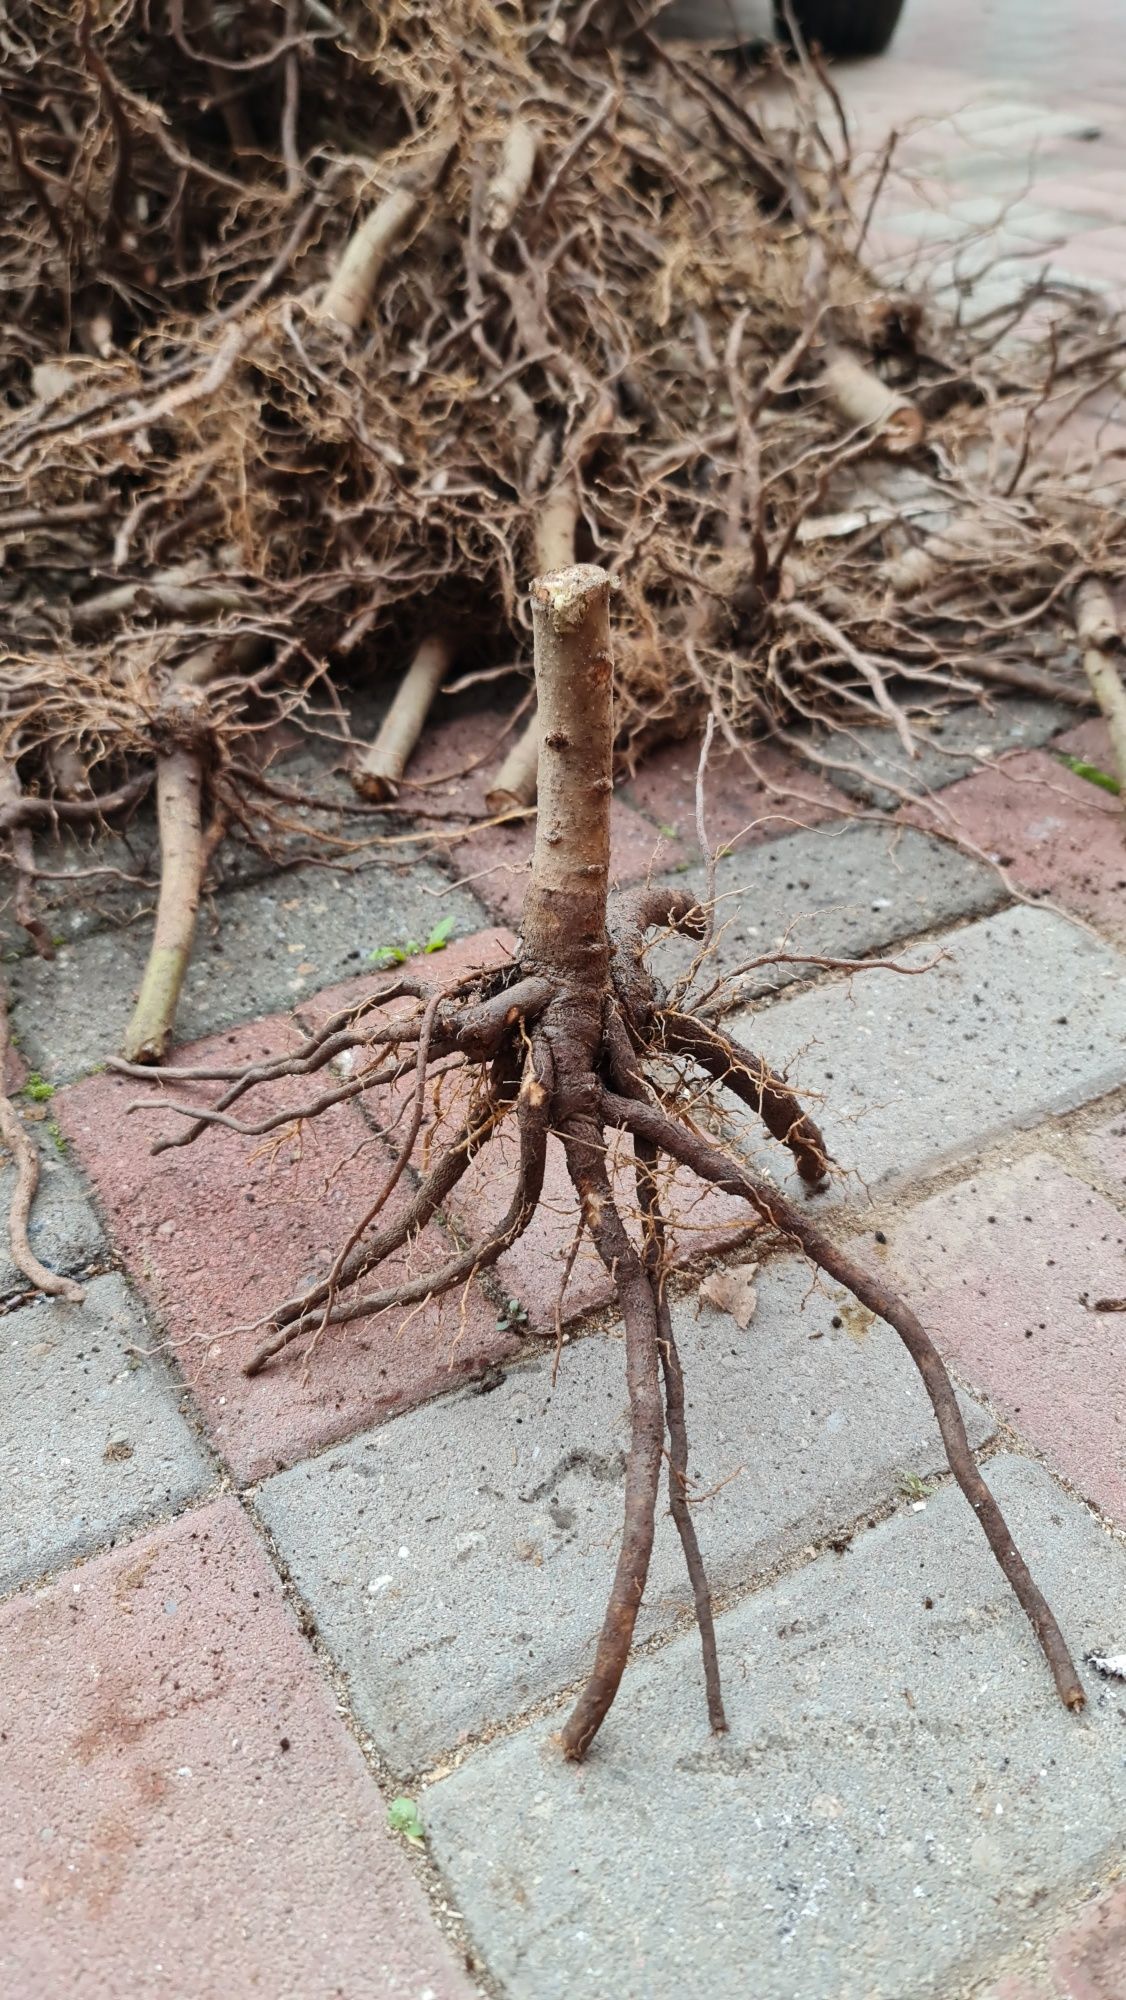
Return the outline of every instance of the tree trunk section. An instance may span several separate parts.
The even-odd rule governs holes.
[[[538,578],[532,588],[536,681],[541,726],[539,804],[531,881],[523,918],[524,964],[581,978],[597,991],[604,985],[608,960],[606,905],[609,879],[613,677],[609,627],[609,576],[596,565],[574,565]]]

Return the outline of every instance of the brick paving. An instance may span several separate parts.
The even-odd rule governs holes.
[[[1090,1707],[1078,1722],[1056,1706],[1033,1641],[948,1477],[924,1396],[893,1335],[789,1257],[768,1260],[748,1330],[699,1300],[691,1269],[672,1283],[699,1480],[698,1531],[715,1585],[732,1736],[709,1739],[670,1522],[661,1520],[641,1656],[587,1767],[563,1770],[550,1744],[559,1701],[587,1661],[617,1543],[625,1402],[620,1337],[600,1271],[582,1257],[571,1280],[559,1377],[551,1370],[555,1290],[573,1226],[553,1161],[547,1214],[498,1271],[443,1307],[349,1326],[251,1383],[238,1372],[258,1313],[327,1266],[387,1153],[370,1114],[351,1104],[279,1141],[223,1134],[154,1158],[147,1143],[174,1115],[126,1114],[139,1086],[97,1070],[146,937],[120,898],[72,923],[56,966],[12,965],[13,1013],[25,1058],[57,1091],[34,1124],[46,1168],[33,1239],[44,1260],[88,1282],[85,1307],[30,1300],[0,1264],[5,1380],[0,1605],[0,1990],[27,2000],[223,1999],[370,2000],[669,2000],[686,1988],[744,2000],[1123,2000],[1126,1990],[1122,1812],[1126,1687],[1083,1665]],[[902,810],[903,765],[887,738],[857,741],[869,779],[823,765],[824,738],[743,762],[717,747],[711,777],[728,968],[778,947],[938,964],[920,977],[759,970],[744,982],[744,1032],[818,1096],[841,1172],[823,1206],[862,1253],[912,1289],[955,1374],[971,1431],[1079,1656],[1126,1652],[1126,1314],[1110,1308],[1126,1294],[1126,863],[1119,807],[1061,761],[1107,759],[1100,725],[1016,698],[945,719],[908,777],[929,803]],[[910,0],[890,55],[838,72],[862,148],[878,149],[894,117],[907,169],[876,217],[876,246],[988,308],[1029,269],[1023,250],[1126,298],[1126,44],[1116,0]],[[454,850],[452,861],[241,879],[214,900],[184,1008],[181,1064],[277,1051],[365,987],[370,954],[453,922],[449,951],[417,962],[437,979],[510,953],[532,838],[527,825]],[[695,745],[665,749],[619,788],[614,835],[618,879],[702,879],[694,821]],[[453,713],[431,733],[415,773],[443,804],[474,805],[497,729],[489,716]],[[711,1196],[681,1215],[681,1258],[754,1257],[747,1219]],[[496,1158],[410,1251],[416,1269],[506,1199]],[[418,1800],[427,1838],[419,1851],[387,1826],[387,1802],[404,1788]],[[1083,417],[1067,446],[1118,438],[1114,410]],[[948,239],[970,223],[983,232],[972,256],[951,263]],[[890,830],[852,817],[874,803],[911,822]],[[777,1148],[754,1139],[754,1156],[785,1180]]]

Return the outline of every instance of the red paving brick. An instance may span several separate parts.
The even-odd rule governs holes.
[[[783,836],[849,809],[849,802],[827,782],[803,770],[778,749],[765,745],[747,745],[751,762],[725,745],[716,745],[709,754],[705,791],[706,829],[710,843],[738,847]],[[695,828],[695,797],[700,748],[698,737],[662,747],[643,760],[634,777],[620,786],[626,802],[649,816],[657,825],[675,829],[675,846],[670,845],[670,858],[695,861],[700,857]]]
[[[938,1194],[896,1221],[887,1255],[944,1354],[970,1386],[984,1390],[999,1411],[1085,1496],[1126,1524],[1126,1316],[1091,1310],[1100,1299],[1123,1296],[1126,1262],[1126,1220],[1103,1199],[1046,1157],[1036,1156],[1006,1170],[975,1175],[954,1189]]]
[[[359,2000],[363,1995],[412,2000],[468,2000],[472,1990],[454,1965],[404,1857],[385,1829],[385,1806],[297,1631],[262,1547],[236,1501],[224,1498],[71,1573],[49,1589],[14,1600],[0,1616],[0,1699],[4,1712],[5,1811],[0,1826],[0,1988],[14,2000],[148,2000]]]
[[[1120,1885],[1091,1903],[1081,1916],[1060,1933],[1047,1948],[1049,1968],[1041,1977],[1004,1979],[990,1990],[986,2000],[1122,2000],[1126,1992],[1126,1885]]]
[[[496,969],[510,962],[516,953],[517,939],[513,931],[499,927],[474,933],[469,937],[456,940],[440,952],[417,955],[401,968],[393,966],[383,970],[372,967],[362,974],[298,1002],[295,1009],[304,1026],[313,1031],[335,1012],[361,1001],[379,984],[393,978],[399,969],[431,987],[442,987],[475,972]],[[409,1008],[414,1002],[404,1001],[401,1005]]]
[[[147,1091],[134,1080],[100,1074],[56,1093],[54,1111],[95,1185],[115,1247],[161,1319],[215,1445],[241,1479],[255,1478],[440,1391],[511,1350],[512,1342],[496,1331],[495,1310],[475,1286],[420,1309],[364,1320],[325,1334],[305,1362],[297,1350],[250,1381],[240,1371],[261,1333],[234,1333],[309,1280],[325,1273],[356,1220],[366,1211],[388,1156],[355,1105],[341,1105],[277,1143],[211,1130],[192,1146],[151,1157],[148,1139],[176,1124],[172,1116],[124,1115],[125,1106]],[[177,1064],[248,1062],[296,1043],[293,1024],[275,1017],[178,1051]],[[306,1100],[327,1082],[324,1075],[259,1090],[250,1101],[263,1111]],[[450,1240],[433,1224],[414,1245],[409,1267],[417,1272],[451,1254]],[[402,1252],[385,1267],[389,1274],[407,1268]],[[388,1212],[407,1196],[397,1190]]]
[[[406,806],[425,804],[428,810],[468,819],[486,817],[485,792],[498,764],[496,715],[478,714],[430,727],[409,772],[411,785],[419,787],[418,795],[407,789],[401,795]],[[457,879],[469,885],[498,921],[518,922],[527,884],[536,823],[532,817],[478,832],[449,850],[449,865]],[[611,806],[611,883],[628,883],[665,868],[681,857],[675,843],[662,840],[656,828],[617,798]],[[452,775],[478,759],[477,768],[463,776]]]
[[[933,800],[907,808],[903,815],[922,827],[934,825],[959,833],[1005,866],[1015,883],[1085,915],[1114,937],[1126,936],[1126,843],[1122,810],[1114,796],[1072,773],[1048,751],[1017,752],[946,789]],[[1104,727],[1096,721],[1057,738],[1057,745],[1107,770],[1110,756]]]
[[[545,1334],[554,1327],[556,1302],[577,1219],[577,1199],[566,1171],[561,1144],[550,1140],[542,1204],[523,1238],[498,1261],[498,1276],[505,1288],[522,1301],[534,1330]],[[681,1167],[668,1184],[665,1208],[677,1220],[669,1232],[669,1256],[674,1263],[683,1263],[706,1252],[729,1249],[746,1239],[759,1225],[747,1204],[707,1187]],[[507,1207],[515,1157],[515,1134],[503,1130],[473,1165],[450,1201],[451,1212],[462,1227],[482,1231],[481,1213],[497,1219]],[[615,1292],[587,1237],[583,1238],[565,1294],[563,1312],[565,1323],[611,1303]],[[628,1144],[611,1151],[611,1174],[622,1213],[635,1239],[640,1236],[634,1217],[636,1194]]]
[[[1126,1202],[1126,1110],[1121,1110],[1083,1136],[1080,1141],[1081,1147],[1093,1164],[1107,1176],[1119,1200]]]

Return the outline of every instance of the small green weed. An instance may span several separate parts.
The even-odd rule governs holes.
[[[67,1156],[68,1141],[57,1120],[51,1120],[47,1126],[47,1132],[57,1152],[63,1157]]]
[[[1056,752],[1057,758],[1071,773],[1117,796],[1121,794],[1120,782],[1111,774],[1088,762],[1061,752]]]
[[[32,1071],[28,1076],[23,1089],[23,1094],[35,1103],[50,1101],[55,1093],[55,1087],[45,1081],[39,1073]]]
[[[425,1843],[425,1833],[416,1803],[408,1797],[399,1797],[390,1803],[387,1814],[388,1824],[391,1830],[404,1836],[412,1844],[422,1847]]]
[[[510,1298],[505,1301],[496,1321],[497,1331],[522,1331],[528,1326],[528,1314],[518,1299]]]
[[[914,1472],[907,1471],[900,1474],[899,1479],[899,1486],[901,1491],[905,1496],[913,1501],[923,1500],[927,1497],[929,1489],[926,1481]]]
[[[445,949],[455,927],[455,917],[447,916],[436,924],[425,941],[411,940],[395,945],[384,945],[377,948],[370,954],[370,962],[382,969],[392,965],[405,963],[414,956],[434,954]]]

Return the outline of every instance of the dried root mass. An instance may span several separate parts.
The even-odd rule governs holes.
[[[830,1163],[820,1131],[781,1079],[718,1024],[693,1019],[664,996],[645,963],[645,942],[655,930],[705,937],[709,914],[684,893],[648,886],[607,903],[613,717],[608,575],[597,566],[579,565],[539,578],[532,593],[541,730],[540,800],[533,869],[516,960],[506,971],[441,992],[402,976],[331,1019],[293,1055],[231,1077],[214,1106],[180,1105],[187,1127],[159,1144],[188,1143],[212,1122],[255,1134],[267,1126],[232,1112],[259,1084],[322,1070],[347,1053],[349,1078],[294,1114],[307,1119],[332,1103],[397,1084],[405,1110],[393,1167],[342,1247],[326,1280],[277,1309],[249,1372],[274,1364],[289,1345],[359,1317],[412,1306],[487,1271],[527,1228],[541,1200],[549,1135],[560,1140],[583,1226],[613,1281],[624,1325],[630,1420],[623,1532],[612,1591],[589,1680],[561,1734],[567,1757],[584,1756],[614,1698],[625,1668],[648,1573],[662,1471],[667,1461],[668,1501],[687,1563],[703,1647],[708,1713],[715,1731],[725,1727],[712,1606],[690,1506],[684,1382],[666,1291],[662,1168],[671,1161],[746,1203],[777,1238],[796,1247],[896,1329],[923,1377],[953,1472],[1039,1640],[1064,1703],[1082,1707],[1084,1695],[1065,1643],[972,1457],[955,1395],[934,1344],[908,1305],[839,1248],[809,1214],[681,1113],[660,1081],[677,1062],[733,1094],[789,1152],[810,1196],[822,1186]],[[436,1273],[380,1286],[378,1267],[428,1223],[504,1121],[514,1122],[520,1142],[515,1180],[505,1214]],[[430,1154],[395,1222],[383,1220],[390,1194],[406,1173],[419,1134],[429,1071],[452,1062],[463,1070],[460,1128]],[[617,1138],[631,1147],[642,1230],[640,1248],[626,1226],[608,1168],[608,1145]],[[388,1016],[387,1005],[414,992],[417,1009]]]
[[[753,70],[660,45],[635,6],[350,0],[196,13],[174,0],[61,10],[30,0],[1,50],[0,262],[9,301],[0,429],[0,614],[12,639],[0,672],[0,750],[10,797],[0,808],[32,941],[51,948],[34,908],[34,833],[129,811],[155,778],[170,838],[155,960],[128,1048],[156,1060],[167,1040],[202,873],[228,836],[270,849],[284,836],[282,803],[261,781],[273,724],[333,709],[329,677],[409,672],[390,735],[357,760],[358,791],[386,811],[453,650],[473,669],[527,663],[526,578],[589,556],[619,575],[617,757],[715,712],[727,731],[768,732],[808,717],[890,723],[913,750],[912,714],[1008,681],[1088,701],[1084,678],[1065,660],[1077,584],[1122,575],[1122,511],[1100,504],[1113,473],[1097,447],[1061,466],[1049,434],[1070,412],[1109,411],[1122,343],[1092,302],[1040,278],[1011,312],[955,319],[884,291],[863,260],[869,190],[850,159],[830,81],[811,64]],[[539,728],[531,716],[491,790],[499,808],[526,808],[535,797]]]

